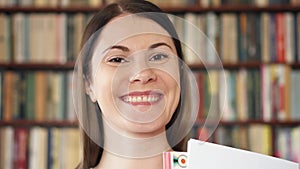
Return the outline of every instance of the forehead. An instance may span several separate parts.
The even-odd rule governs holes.
[[[146,36],[151,38],[149,39],[155,39],[165,37],[170,37],[170,36],[167,31],[154,21],[150,19],[135,15],[136,14],[129,14],[125,15],[122,15],[115,18],[108,23],[101,31],[101,33],[98,39],[98,44],[102,44],[100,46],[100,50],[105,47],[114,45],[119,43],[130,37],[142,37],[142,36],[146,37]]]
[[[165,36],[156,34],[143,34],[139,35],[133,36],[123,40],[116,44],[117,45],[124,46],[130,48],[128,49],[134,51],[148,49],[151,48],[149,47],[155,44],[161,43],[165,44],[169,46],[174,50],[175,50],[175,47],[172,40],[169,36]],[[164,46],[166,45],[162,45],[162,47]]]

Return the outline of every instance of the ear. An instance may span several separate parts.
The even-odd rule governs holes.
[[[96,99],[94,90],[93,90],[91,85],[89,81],[84,77],[85,89],[86,94],[89,95],[90,98],[92,102],[96,102]]]

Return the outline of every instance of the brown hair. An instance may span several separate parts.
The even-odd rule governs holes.
[[[128,13],[137,14],[142,17],[150,19],[154,21],[164,28],[171,36],[175,45],[178,57],[182,59],[183,56],[180,42],[178,36],[174,27],[172,23],[169,19],[166,14],[163,14],[161,9],[155,5],[147,1],[141,0],[122,0],[115,3],[109,5],[104,8],[95,14],[87,26],[83,35],[81,45],[81,49],[84,50],[84,57],[82,63],[82,73],[86,79],[91,79],[91,72],[90,65],[92,54],[94,47],[96,39],[100,33],[100,29],[106,25],[109,21],[118,16],[124,13]],[[94,167],[100,162],[103,151],[103,144],[104,142],[103,137],[100,136],[99,140],[102,146],[98,146],[85,132],[82,127],[80,127],[82,136],[82,150],[83,155],[81,163],[76,167],[79,169],[85,169],[89,168]],[[100,109],[97,103],[93,103],[90,101],[89,105],[93,104],[95,109],[96,109],[97,115],[98,126],[91,126],[94,127],[99,127],[100,134],[103,134],[102,114]],[[181,104],[180,106],[179,104],[170,122],[167,124],[166,129],[168,129],[174,123],[175,119],[180,118],[184,118],[183,113],[179,113]],[[177,143],[171,143],[175,141],[171,137],[179,132],[172,130],[167,132],[168,141],[170,145],[174,145]],[[183,151],[183,140],[178,144],[172,148],[177,151]],[[161,13],[158,15],[154,15],[150,13]],[[184,92],[181,92],[181,98],[182,100]],[[181,83],[185,79],[180,79]],[[181,121],[178,125],[182,125]],[[94,34],[98,34],[95,37]],[[181,76],[183,73],[181,70]],[[88,45],[85,44],[88,42]]]

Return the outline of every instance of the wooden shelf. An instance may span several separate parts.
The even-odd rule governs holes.
[[[252,5],[224,5],[216,7],[202,7],[197,5],[191,6],[162,6],[160,5],[163,11],[170,13],[181,13],[192,12],[197,13],[208,12],[210,11],[218,13],[231,12],[288,12],[286,11],[293,12],[299,12],[300,10],[300,6],[295,6],[287,4],[283,5],[273,5],[265,7],[260,7]],[[15,13],[19,12],[26,13],[78,13],[80,12],[91,13],[99,11],[103,6],[96,7],[82,6],[59,7],[24,7],[17,6],[13,7],[0,7],[0,12],[9,13]]]
[[[26,120],[22,120],[6,121],[0,120],[0,126],[5,126],[22,127],[33,127],[37,126],[46,127],[78,127],[78,122],[76,121],[73,122],[69,121],[64,121],[66,120],[60,121],[42,121]]]
[[[247,68],[261,68],[259,67],[263,64],[258,62],[254,62],[252,63],[241,63],[235,64],[225,63],[221,65],[217,64],[216,65],[214,64],[209,64],[205,65],[201,64],[197,64],[189,65],[189,67],[193,70],[195,70],[200,69],[198,70],[205,69],[230,69]]]
[[[220,121],[218,125],[219,126],[236,126],[234,125],[240,126],[244,126],[256,124],[268,125],[272,126],[289,127],[300,126],[300,120],[292,121],[272,121],[254,120],[247,120],[245,121]],[[210,125],[214,125],[217,123],[213,121],[208,121],[207,124]],[[199,125],[203,125],[203,121],[197,121],[196,124]]]
[[[258,69],[262,66],[264,65],[279,64],[287,65],[294,69],[300,69],[300,63],[291,63],[293,64],[288,63],[274,62],[269,63],[253,62],[243,62],[241,63],[232,64],[230,63],[225,63],[221,65],[216,65],[212,64],[208,65],[198,64],[189,65],[189,67],[193,70],[213,69],[223,69],[221,68],[228,69],[236,69],[243,68],[254,69]]]
[[[74,68],[75,63],[73,62],[68,62],[63,64],[59,63],[0,63],[0,71],[1,69],[8,70],[73,70]]]
[[[20,12],[25,13],[81,13],[79,12],[87,13],[91,13],[99,11],[102,7],[87,7],[81,6],[63,7],[20,7],[16,6],[18,7],[0,7],[0,12],[9,13],[16,13]]]
[[[198,6],[194,5],[196,6],[184,7],[162,7],[163,10],[167,12],[174,13],[183,13],[190,12],[199,13],[206,12],[210,12],[210,11],[218,13],[231,12],[289,12],[297,12],[300,10],[300,6],[284,5],[273,5],[265,7],[260,7],[252,5],[224,5],[217,7],[202,7]]]
[[[68,62],[63,64],[59,63],[0,63],[0,70],[73,70],[74,68],[75,63],[73,62]],[[259,69],[262,65],[277,64],[282,64],[290,66],[293,69],[300,69],[300,63],[295,63],[291,64],[287,63],[269,63],[249,62],[244,63],[231,64],[227,63],[220,65],[213,65],[215,64],[205,66],[201,64],[197,64],[189,65],[189,67],[193,70],[214,69],[238,69],[242,68],[255,69]]]
[[[40,126],[45,127],[78,127],[78,122],[76,121],[65,121],[67,120],[59,121],[42,121],[26,120],[22,120],[6,121],[0,120],[0,126],[5,126],[24,127]],[[300,120],[294,121],[272,121],[254,120],[249,120],[245,121],[222,121],[218,123],[218,126],[244,126],[256,124],[266,125],[284,127],[291,127],[300,126]],[[216,124],[216,123],[212,121],[208,121],[207,124],[209,125]],[[203,122],[196,121],[196,125],[203,125]]]

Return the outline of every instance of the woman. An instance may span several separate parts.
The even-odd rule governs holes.
[[[193,125],[197,114],[198,93],[196,84],[191,73],[181,60],[183,55],[180,42],[172,24],[166,15],[156,6],[146,1],[136,0],[125,0],[107,6],[96,14],[91,20],[87,26],[82,40],[81,51],[75,67],[74,86],[75,109],[79,120],[82,133],[83,155],[81,163],[76,167],[81,169],[94,168],[162,168],[162,151],[183,151],[185,147],[186,136]]]

